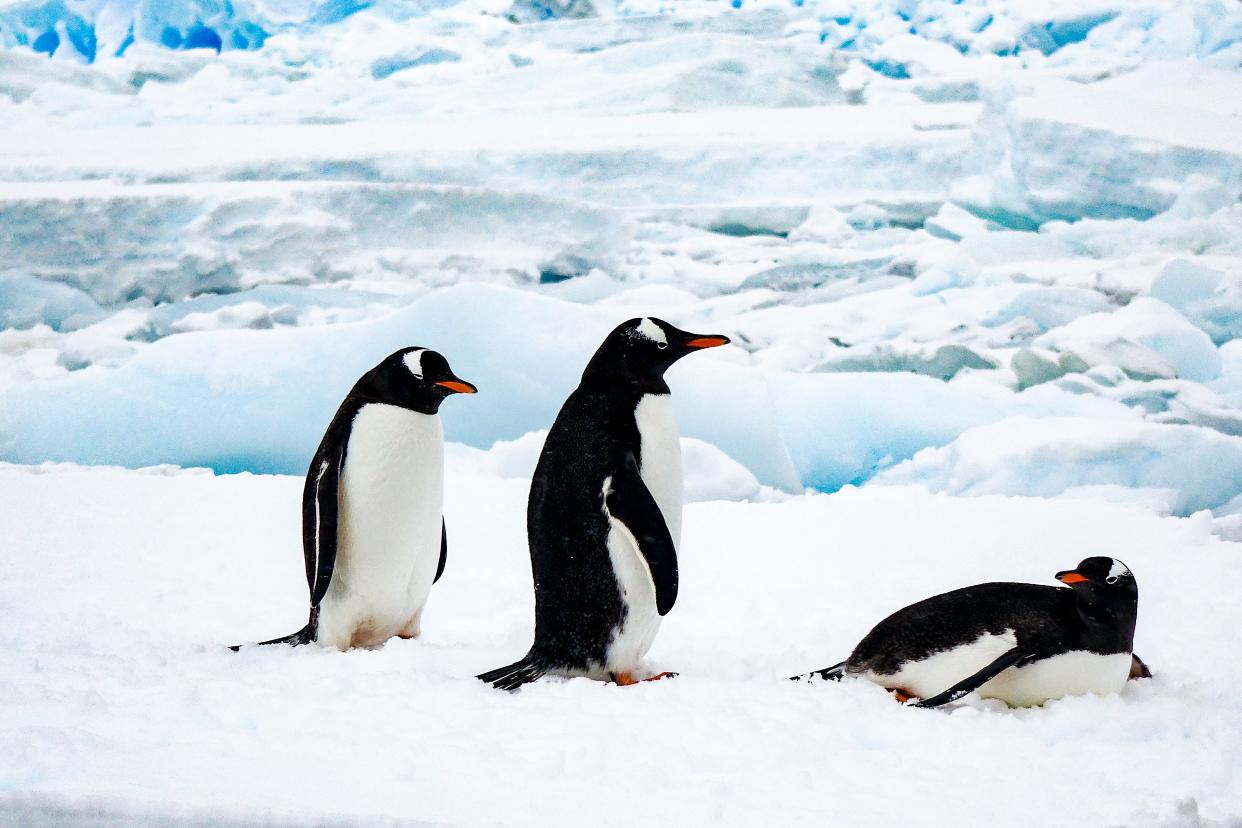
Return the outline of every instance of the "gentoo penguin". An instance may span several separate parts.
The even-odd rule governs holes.
[[[676,360],[696,351],[729,343],[726,336],[692,334],[656,318],[635,318],[620,325],[608,335],[583,372],[581,383],[565,402],[547,436],[532,481],[528,503],[527,524],[536,602],[534,644],[522,660],[478,676],[498,688],[511,690],[547,674],[589,677],[624,684],[636,683],[634,674],[678,594],[677,547],[680,535],[683,488],[679,438],[664,373]]]
[[[432,584],[441,577],[446,564],[447,534],[443,519],[443,431],[437,411],[445,398],[454,393],[476,393],[476,387],[454,375],[444,357],[431,349],[412,347],[396,351],[358,379],[334,416],[311,462],[305,480],[302,503],[302,537],[310,599],[309,622],[299,632],[261,644],[305,644],[313,641],[342,650],[379,645],[393,636],[412,638],[420,633],[420,618]]]
[[[1033,706],[1068,695],[1119,692],[1141,661],[1132,655],[1138,593],[1135,577],[1123,562],[1107,557],[1089,557],[1072,570],[1057,573],[1056,578],[1070,588],[1018,583],[985,583],[931,597],[891,614],[867,634],[845,662],[805,676],[832,679],[858,675],[895,692],[900,701],[918,697],[917,707],[938,707],[977,691],[980,697],[1000,699],[1011,706]]]

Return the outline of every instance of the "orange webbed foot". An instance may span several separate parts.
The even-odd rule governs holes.
[[[642,680],[642,681],[649,682],[658,681],[663,679],[676,677],[678,673],[670,671],[664,671],[660,673]]]
[[[632,673],[628,672],[614,673],[610,674],[612,682],[620,686],[630,686],[642,682],[651,682],[674,677],[678,674],[674,672],[666,671],[650,677],[642,679],[635,678]]]

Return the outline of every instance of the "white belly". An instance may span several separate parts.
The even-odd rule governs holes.
[[[1122,690],[1129,673],[1131,658],[1129,654],[1103,655],[1076,651],[1045,659],[1020,668],[1010,667],[981,686],[976,692],[981,698],[995,698],[1017,707],[1040,705],[1051,699],[1088,693],[1106,694]],[[935,654],[920,662],[905,665],[897,674],[881,675],[868,671],[862,674],[864,678],[887,687],[901,689],[922,699],[937,695],[982,669],[1017,645],[1011,630],[999,635],[987,634],[966,645]]]
[[[608,672],[633,672],[650,648],[659,629],[661,618],[657,610],[655,589],[648,565],[631,533],[619,521],[613,520],[608,539],[608,549],[626,610],[625,620],[615,632],[609,647],[605,667]],[[640,475],[661,510],[675,546],[679,546],[683,497],[683,484],[679,435],[673,418],[670,395],[645,395],[637,406],[635,415],[640,435]]]
[[[604,667],[608,673],[633,672],[650,648],[659,629],[661,618],[657,610],[655,588],[647,563],[639,551],[632,535],[622,524],[613,519],[607,542],[613,569],[616,574],[626,612],[621,625],[615,629],[608,650]]]
[[[672,411],[671,396],[648,394],[641,399],[635,410],[635,416],[640,436],[641,476],[664,516],[675,546],[679,548],[684,494],[684,487],[679,433]]]
[[[985,634],[969,644],[934,654],[919,662],[906,663],[896,674],[882,675],[868,671],[862,675],[869,680],[887,687],[900,689],[920,698],[931,698],[979,671],[1016,646],[1016,640],[1012,632],[1008,630],[1000,635]]]
[[[339,493],[340,514],[336,563],[327,594],[321,604],[318,639],[323,645],[341,648],[377,645],[397,634],[417,636],[420,615],[429,593],[439,560],[443,498],[443,434],[439,417],[384,404],[367,404],[358,413],[353,421]]]
[[[985,684],[978,693],[985,698],[996,698],[1016,707],[1040,705],[1049,700],[1073,695],[1118,693],[1123,689],[1128,678],[1132,660],[1131,653],[1101,655],[1087,651],[1072,651],[1018,668],[1010,668]]]

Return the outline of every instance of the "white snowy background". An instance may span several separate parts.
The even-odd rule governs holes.
[[[1242,5],[1236,0],[518,0],[0,0],[0,741],[0,824],[910,825],[1242,826],[1242,248]],[[530,643],[533,605],[524,527],[526,488],[546,428],[604,332],[639,314],[734,338],[734,345],[687,359],[670,371],[688,473],[681,595],[649,657],[678,679],[623,689],[582,680],[543,682],[512,695],[486,689],[472,674],[515,660]],[[346,655],[312,648],[227,651],[221,645],[285,634],[303,624],[306,598],[298,530],[301,475],[334,409],[359,373],[404,344],[437,348],[482,393],[447,402],[449,567],[432,594],[422,638]],[[1091,554],[1123,558],[1141,584],[1137,648],[1156,673],[1117,696],[1064,699],[1030,711],[973,701],[948,712],[904,709],[870,684],[794,685],[785,676],[835,663],[886,613],[933,593],[989,579],[1043,582]]]

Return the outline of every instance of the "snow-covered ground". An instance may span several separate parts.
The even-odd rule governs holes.
[[[0,467],[6,561],[0,594],[7,616],[2,632],[0,811],[54,824],[104,813],[135,822],[159,818],[288,822],[327,817],[478,825],[781,824],[920,825],[1231,825],[1242,815],[1241,660],[1237,657],[1236,588],[1242,577],[1242,545],[1214,538],[1208,517],[1177,519],[1090,498],[957,498],[904,487],[872,487],[754,502],[706,501],[687,506],[680,597],[649,656],[652,670],[679,670],[677,679],[624,688],[584,680],[539,682],[514,695],[491,690],[471,676],[519,657],[530,642],[533,607],[524,537],[525,479],[500,477],[495,470],[515,458],[455,451],[449,462],[447,519],[451,544],[445,577],[433,590],[421,639],[343,654],[311,647],[226,651],[223,644],[289,632],[304,622],[305,590],[297,533],[301,480],[295,477],[59,467]],[[1157,672],[1151,681],[1132,682],[1120,696],[1071,698],[1024,712],[984,703],[947,712],[904,709],[873,684],[795,685],[786,676],[839,661],[879,617],[922,596],[972,582],[1006,579],[1040,582],[1091,554],[1117,555],[1131,565],[1140,580],[1139,651]],[[719,471],[710,463],[691,468],[691,482]]]
[[[0,823],[384,820],[523,825],[646,820],[879,824],[1239,824],[1237,587],[1242,554],[1242,328],[1242,6],[1234,0],[268,0],[0,0],[0,462],[0,607]],[[620,690],[579,682],[546,683],[512,697],[487,692],[468,676],[517,657],[528,642],[531,598],[522,522],[526,485],[545,430],[600,337],[622,319],[646,314],[734,341],[669,372],[690,475],[682,597],[656,643],[651,666],[681,671],[678,680]],[[220,653],[215,645],[289,632],[303,613],[297,480],[347,387],[395,347],[434,346],[482,393],[448,405],[450,573],[434,592],[424,640],[346,656],[309,651]],[[938,591],[990,578],[1041,582],[1092,553],[1125,559],[1140,580],[1139,649],[1157,674],[1111,699],[1071,699],[1022,713],[970,705],[949,714],[903,710],[870,687],[794,687],[780,677],[835,662],[883,614]]]

